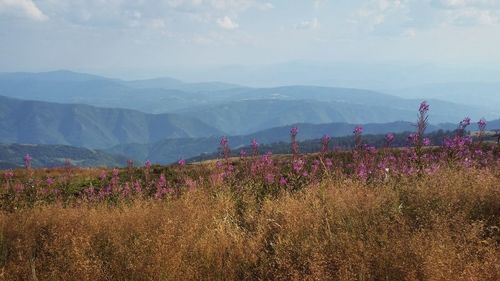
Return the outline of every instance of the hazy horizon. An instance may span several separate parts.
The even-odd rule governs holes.
[[[500,116],[496,106],[500,101],[500,0],[302,0],[293,2],[282,0],[163,0],[159,1],[85,0],[68,1],[54,0],[0,0],[0,72],[41,72],[64,70],[97,75],[115,79],[134,80],[167,77],[187,82],[220,82],[252,87],[244,94],[230,85],[210,84],[188,85],[170,81],[144,81],[140,83],[124,83],[109,80],[106,87],[97,82],[80,84],[64,82],[64,74],[53,83],[15,83],[7,77],[0,87],[0,94],[41,100],[73,102],[77,101],[105,107],[122,107],[161,113],[202,106],[210,113],[216,109],[209,107],[226,102],[247,102],[257,96],[272,101],[280,95],[282,104],[273,104],[266,115],[281,110],[290,98],[300,97],[315,103],[315,92],[321,92],[333,102],[344,102],[354,97],[337,97],[343,88],[366,90],[368,97],[386,94],[407,99],[435,99],[468,106],[467,111],[482,110],[477,116]],[[297,85],[333,87],[329,89],[294,87],[286,89],[261,89]],[[249,103],[240,109],[232,108],[235,116],[244,115],[248,107],[255,106]],[[302,110],[317,114],[317,105],[310,104],[308,109],[301,103]],[[373,103],[351,100],[353,107],[361,104],[371,108]],[[157,89],[178,90],[184,93],[168,93]],[[401,120],[403,115],[395,112],[392,120]],[[331,116],[322,121],[338,120]],[[125,96],[134,101],[127,104]],[[373,116],[383,116],[382,110]],[[293,120],[303,120],[291,114]],[[356,120],[354,115],[345,120]],[[192,99],[193,92],[200,96]],[[212,99],[217,90],[217,99]]]
[[[2,38],[0,49],[0,72],[27,71],[46,71],[62,69],[128,79],[150,78],[167,76],[190,81],[208,81],[213,80],[257,86],[271,85],[266,79],[244,77],[267,68],[274,68],[271,73],[278,73],[276,84],[289,84],[298,78],[283,72],[290,70],[295,73],[321,77],[317,79],[307,77],[292,84],[327,84],[320,73],[336,65],[358,65],[363,72],[364,66],[385,65],[395,66],[387,74],[410,68],[436,69],[438,82],[462,81],[465,76],[472,81],[497,82],[500,71],[500,0],[363,0],[349,1],[310,0],[296,1],[292,6],[288,1],[232,0],[170,0],[150,2],[104,1],[0,0],[0,34]],[[333,81],[343,86],[352,84],[357,77],[346,77],[344,81]],[[422,79],[418,84],[437,81]],[[315,70],[311,65],[320,65]]]

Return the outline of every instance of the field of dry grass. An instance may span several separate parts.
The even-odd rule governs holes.
[[[0,279],[5,280],[500,280],[500,173],[499,169],[445,168],[431,175],[391,178],[371,183],[351,177],[325,177],[298,191],[282,190],[274,196],[256,197],[250,192],[234,192],[228,183],[208,183],[180,196],[166,200],[155,200],[151,198],[138,198],[113,204],[81,202],[67,205],[63,202],[37,205],[33,207],[0,213]]]

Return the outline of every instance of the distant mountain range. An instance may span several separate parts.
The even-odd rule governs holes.
[[[139,142],[144,143],[154,142],[168,138],[184,138],[214,136],[223,135],[221,131],[194,118],[172,114],[148,114],[133,110],[123,109],[100,108],[86,105],[62,104],[34,101],[19,100],[0,96],[0,142],[5,143],[59,144],[93,148],[105,148],[119,144]]]
[[[500,82],[500,67],[496,63],[480,64],[458,64],[452,65],[425,63],[411,64],[392,62],[356,62],[308,61],[290,61],[292,62],[273,63],[258,65],[234,65],[219,67],[211,67],[195,69],[172,69],[170,73],[176,77],[180,77],[184,79],[198,81],[203,80],[229,81],[233,83],[247,85],[255,87],[273,87],[285,85],[312,85],[381,90],[393,88],[398,89],[414,87],[420,85],[446,82],[483,81]]]
[[[23,157],[28,153],[32,158],[32,167],[59,167],[64,165],[66,160],[69,160],[71,164],[80,167],[113,167],[124,166],[127,162],[127,158],[123,156],[114,155],[98,150],[93,150],[84,148],[80,148],[62,145],[32,145],[10,144],[0,144],[0,169],[13,169],[23,167],[24,163]]]
[[[188,83],[170,78],[128,81],[66,71],[40,73],[0,73],[0,143],[20,143],[66,145],[97,149],[105,149],[108,153],[125,155],[129,158],[143,161],[147,159],[160,163],[169,163],[181,158],[187,158],[216,151],[220,136],[229,134],[231,146],[235,148],[245,146],[253,138],[264,144],[288,142],[291,124],[297,124],[300,129],[299,140],[315,139],[326,133],[335,136],[351,135],[354,126],[364,124],[366,134],[383,134],[387,132],[406,132],[414,130],[413,124],[421,99],[408,99],[369,90],[310,86],[290,86],[267,88],[252,88],[218,82]],[[481,97],[480,93],[473,97],[464,92],[454,100],[468,105],[432,99],[427,100],[431,106],[429,131],[452,130],[467,115],[475,121],[484,116],[490,120],[500,117],[500,112],[494,105],[496,84],[491,84],[483,91],[490,94],[490,102],[469,100]],[[438,96],[441,88],[432,86],[429,96]],[[420,97],[416,88],[407,92],[407,97]],[[495,122],[489,122],[489,128],[500,128]],[[442,98],[453,99],[448,95],[442,94]],[[473,86],[468,86],[466,93],[470,92]],[[456,87],[457,94],[461,87]]]
[[[455,82],[453,83],[441,83],[429,84],[399,89],[387,90],[387,92],[396,95],[406,98],[427,98],[431,97],[444,100],[452,100],[458,103],[465,104],[469,104],[482,107],[488,109],[492,112],[500,112],[500,83],[459,82]]]
[[[127,81],[65,71],[42,73],[8,73],[0,74],[0,95],[29,100],[52,102],[85,104],[100,107],[133,109],[147,113],[168,113],[179,114],[188,120],[196,118],[222,132],[232,135],[243,135],[278,126],[282,126],[300,122],[317,124],[337,122],[356,123],[382,123],[398,121],[413,121],[420,99],[407,99],[367,90],[326,87],[304,86],[294,86],[267,88],[251,88],[217,82],[199,83],[186,83],[172,78],[162,78],[145,80]],[[464,105],[437,100],[429,100],[431,107],[430,121],[434,123],[457,122],[467,115],[474,119],[482,117],[493,119],[500,117],[500,111],[487,107]]]
[[[203,120],[215,127],[232,135],[248,134],[265,129],[297,123],[305,123],[320,124],[337,122],[358,124],[371,123],[385,123],[399,121],[412,121],[416,119],[416,107],[418,110],[418,102],[414,101],[412,105],[403,105],[409,101],[403,100],[398,104],[397,100],[387,100],[386,105],[339,102],[331,102],[312,100],[253,100],[230,102],[220,105],[196,108],[182,113]],[[434,123],[449,122],[453,119],[457,123],[464,118],[464,112],[470,112],[471,118],[478,119],[482,111],[458,105],[453,105],[439,101],[431,101],[432,109],[429,120]]]
[[[212,82],[190,83],[184,82],[173,78],[163,77],[165,78],[160,78],[141,80],[125,81],[121,81],[121,83],[127,86],[136,88],[141,89],[165,89],[178,90],[188,92],[203,92],[220,91],[239,88],[243,87],[239,85],[219,82]]]
[[[128,86],[128,82],[91,75],[62,71],[43,73],[14,73],[0,74],[0,95],[27,100],[33,100],[49,102],[80,104],[112,108],[123,108],[137,110],[148,113],[164,113],[186,108],[195,104],[200,105],[207,102],[195,94],[174,89],[156,88],[155,80],[150,88],[135,87],[135,83],[142,85],[139,80],[130,82],[133,86]]]

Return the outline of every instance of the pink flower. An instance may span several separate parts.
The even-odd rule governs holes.
[[[286,186],[288,183],[287,179],[285,177],[281,176],[279,183],[281,186]]]
[[[240,158],[245,158],[247,156],[247,152],[245,150],[241,149],[240,152]]]
[[[364,129],[362,128],[364,127],[358,126],[357,125],[353,131],[353,134],[357,135],[361,135],[362,134]]]
[[[54,183],[55,182],[53,178],[49,177],[46,179],[46,182],[48,186],[52,186]]]
[[[478,126],[480,130],[480,131],[484,131],[486,127],[487,123],[485,119],[480,119],[478,122]]]
[[[389,147],[393,142],[395,138],[395,135],[392,133],[388,133],[385,138],[386,143],[386,147],[387,146]]]
[[[222,138],[221,136],[220,145],[224,147],[228,145],[228,140],[226,136],[223,136]]]
[[[228,140],[226,136],[222,136],[224,137],[221,137],[220,143],[223,153],[224,158],[228,163],[230,156],[230,151],[229,144]]]
[[[14,177],[14,172],[11,170],[9,170],[4,173],[4,177],[7,181],[8,180]]]
[[[178,161],[178,165],[181,166],[185,166],[186,165],[186,161],[183,159],[181,159]]]
[[[461,129],[465,129],[466,127],[470,125],[471,119],[468,117],[464,118],[460,123],[460,125],[459,125]]]
[[[414,133],[411,133],[408,137],[408,142],[413,145],[416,145],[418,142],[418,134]]]
[[[265,179],[266,183],[271,184],[274,182],[274,175],[272,173],[268,173],[267,175],[266,173]]]
[[[164,174],[161,174],[159,179],[157,183],[157,190],[155,194],[155,198],[157,199],[161,199],[163,196],[169,192],[169,190],[167,187],[167,182],[165,177]]]
[[[360,148],[362,141],[362,139],[363,127],[359,126],[357,126],[353,131],[354,136],[355,140],[355,146],[356,148]]]
[[[252,149],[256,150],[257,149],[259,145],[255,138],[253,140],[252,138],[251,145]]]
[[[137,180],[134,184],[134,189],[137,194],[141,194],[142,192],[142,187],[139,181]]]
[[[430,107],[426,101],[424,101],[420,104],[419,111],[422,115],[423,114],[427,113],[429,111],[429,107]]]
[[[24,164],[26,169],[30,169],[31,167],[32,157],[28,154],[26,154],[23,159],[24,160]]]
[[[121,192],[122,197],[127,198],[131,194],[131,190],[129,182],[126,182],[124,187]]]
[[[297,158],[297,157],[299,153],[299,146],[296,140],[296,137],[299,131],[297,127],[292,127],[290,131],[291,137],[291,151],[294,159]]]
[[[158,186],[164,188],[166,187],[166,179],[164,175],[165,174],[161,174],[158,182]]]
[[[365,163],[361,162],[358,166],[357,170],[358,174],[359,177],[365,179],[368,177],[369,172],[367,167]]]
[[[304,165],[304,161],[300,159],[296,160],[294,160],[292,164],[292,167],[295,172],[298,173],[302,170]]]
[[[327,134],[323,135],[323,136],[321,140],[322,146],[322,147],[321,151],[325,153],[326,152],[328,152],[329,147],[329,143],[331,139],[332,138],[328,135]]]

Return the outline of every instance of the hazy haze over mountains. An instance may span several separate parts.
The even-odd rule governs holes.
[[[165,161],[210,149],[208,144],[222,135],[230,135],[237,145],[253,135],[263,142],[288,139],[288,127],[295,123],[305,127],[299,137],[316,138],[321,129],[332,135],[352,134],[351,126],[379,123],[379,132],[396,130],[415,121],[419,103],[426,99],[430,105],[429,121],[433,126],[451,128],[468,115],[475,123],[480,117],[490,121],[500,117],[500,1],[484,0],[457,1],[447,0],[354,0],[350,1],[308,0],[287,1],[280,0],[154,1],[102,1],[0,0],[0,143],[30,143],[98,148]],[[496,120],[488,128],[495,129]]]
[[[406,0],[402,1],[368,0],[335,1],[327,0],[296,0],[292,6],[288,0],[150,1],[84,1],[22,0],[24,1],[0,1],[0,33],[2,37],[0,48],[0,71],[42,71],[58,69],[69,69],[126,78],[171,76],[190,81],[220,81],[261,87],[297,84],[378,89],[389,87],[408,87],[407,80],[425,83],[463,81],[498,82],[500,31],[500,2],[493,0]],[[338,83],[347,78],[351,84]],[[244,83],[250,80],[257,84]],[[392,67],[399,64],[405,67]],[[398,83],[391,86],[391,81]]]
[[[169,78],[128,81],[66,71],[43,73],[0,73],[0,143],[60,144],[81,147],[107,149],[109,153],[125,155],[129,158],[142,160],[149,159],[161,163],[169,163],[181,158],[193,157],[203,153],[210,153],[217,149],[218,137],[225,134],[230,136],[232,147],[247,145],[250,139],[255,138],[261,143],[286,142],[290,125],[300,123],[299,140],[315,139],[326,133],[335,136],[351,135],[353,126],[364,124],[367,133],[378,134],[411,131],[420,99],[407,99],[370,90],[312,86],[288,86],[268,88],[252,88],[218,82],[200,83],[188,83]],[[431,107],[430,122],[434,124],[449,122],[441,125],[428,127],[430,131],[439,129],[452,130],[465,115],[475,119],[487,116],[490,120],[499,116],[495,108],[482,103],[475,105],[460,104],[439,100],[429,100]],[[100,160],[85,159],[82,163],[112,163],[101,156]],[[47,159],[43,163],[59,163],[55,160]],[[47,151],[47,147],[37,147],[38,151]]]
[[[65,103],[84,104],[102,107],[132,109],[151,114],[168,113],[190,120],[198,120],[215,128],[213,135],[221,132],[232,135],[242,135],[278,126],[283,126],[295,123],[312,123],[317,124],[337,122],[356,123],[384,123],[398,121],[414,121],[416,109],[421,100],[417,99],[406,99],[374,91],[358,89],[310,86],[290,86],[267,88],[251,88],[217,82],[201,83],[187,83],[172,79],[158,79],[127,81],[65,71],[44,73],[14,73],[0,74],[0,95],[30,100]],[[484,117],[491,119],[500,117],[499,109],[487,106],[458,104],[439,100],[429,100],[433,109],[430,119],[431,123],[457,122],[467,115],[474,119]],[[122,114],[131,122],[138,113]],[[183,136],[183,133],[174,132],[163,136]],[[200,134],[207,133],[201,129]],[[104,140],[101,143],[111,143]]]

